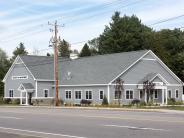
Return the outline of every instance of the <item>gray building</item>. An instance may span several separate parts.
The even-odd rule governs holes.
[[[174,98],[178,101],[182,101],[183,91],[183,83],[161,60],[150,50],[140,50],[142,51],[138,51],[101,55],[76,59],[60,58],[59,61],[59,97],[67,103],[79,104],[82,99],[91,100],[95,104],[101,104],[105,95],[107,98],[109,103],[113,104],[118,102],[117,90],[115,91],[116,80],[120,78],[124,81],[123,85],[124,89],[120,98],[121,104],[129,104],[134,99],[139,99],[146,102],[146,93],[143,89],[143,82],[146,80],[155,84],[154,88],[151,92],[151,97],[154,102],[162,105],[167,104],[167,98]],[[37,99],[48,100],[54,99],[55,95],[54,66],[52,57],[38,56],[31,56],[18,56],[7,73],[3,80],[5,88],[4,91],[4,98],[20,99],[22,104],[28,104],[30,99],[34,100]]]

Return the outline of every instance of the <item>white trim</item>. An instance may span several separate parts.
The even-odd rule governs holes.
[[[179,90],[177,89],[175,89],[175,98],[178,99],[179,99]],[[176,97],[176,91],[178,91],[178,97]]]
[[[108,102],[110,105],[110,86],[108,84],[107,89],[107,96]]]
[[[59,85],[59,87],[74,87],[87,86],[107,86],[109,84],[77,84],[75,85]],[[55,87],[55,85],[52,86]]]
[[[43,93],[44,91],[43,96],[44,97],[46,98],[50,96],[50,94],[49,89],[43,89]],[[48,96],[46,97],[45,96],[45,90],[48,91]]]
[[[45,82],[52,81],[56,81],[54,80],[42,79],[35,79],[38,81],[44,81],[42,82],[47,81]]]
[[[35,91],[35,96],[37,99],[38,95],[38,81],[36,80],[35,88],[36,86]]]
[[[103,100],[104,98],[104,90],[100,89],[98,95],[99,93],[99,100]],[[101,90],[103,93],[103,99],[100,99],[100,94]]]
[[[162,66],[163,67],[177,80],[178,80],[179,83],[182,83],[182,86],[183,84],[183,82],[181,81],[182,80],[178,78],[175,74],[175,73],[172,72],[165,64],[166,63],[163,63],[159,57],[157,57],[150,49],[150,54],[156,58],[157,60]]]
[[[86,89],[84,91],[85,92],[85,98],[86,100],[93,100],[93,91],[89,89]],[[92,99],[86,99],[86,92],[88,91],[88,92],[91,91]],[[89,93],[88,94],[89,94]],[[88,96],[89,96],[89,95]],[[88,97],[89,98],[89,97]]]
[[[164,82],[167,84],[170,84],[163,78],[165,77],[162,77],[159,73],[153,77],[150,81],[152,81],[157,77],[158,77]]]
[[[19,61],[19,58],[22,62],[22,63],[25,67],[29,73],[30,73],[34,80],[36,80],[34,76],[25,64],[22,60],[19,55],[18,55],[13,63],[6,74],[3,80],[3,82],[5,82],[8,76],[15,66],[18,59]]]
[[[74,100],[82,100],[83,99],[82,94],[83,91],[82,90],[78,90],[74,90]],[[81,98],[80,99],[76,99],[76,91],[78,92],[79,91],[81,92]]]
[[[66,88],[65,93],[65,100],[72,100],[72,90],[67,90]],[[66,98],[66,91],[71,92],[71,98]]]
[[[4,97],[4,99],[20,99],[22,97]]]
[[[125,94],[124,92],[125,100],[133,100],[134,98],[134,90],[132,89],[125,89]],[[126,91],[130,91],[128,92],[133,91],[133,99],[127,99],[126,96]],[[129,95],[130,97],[130,92]]]
[[[156,59],[148,58],[142,58],[141,60],[154,61],[156,61]]]
[[[134,62],[127,68],[117,76],[111,81],[108,83],[112,83],[113,82],[123,74],[133,66],[139,61],[146,55],[150,52],[150,50],[148,51],[137,60]]]
[[[39,97],[35,98],[37,97],[32,97],[32,99],[50,99],[55,97]]]
[[[12,76],[12,80],[19,80],[28,79],[28,75],[24,75],[20,76]]]

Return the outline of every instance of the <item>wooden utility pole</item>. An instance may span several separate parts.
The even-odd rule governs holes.
[[[58,27],[57,22],[56,20],[54,24],[47,23],[50,25],[54,26],[54,30],[51,29],[51,31],[54,31],[54,35],[51,39],[52,46],[54,50],[54,71],[55,87],[55,106],[59,106],[59,91],[58,84],[59,86],[58,71],[58,35],[57,37],[58,31]]]

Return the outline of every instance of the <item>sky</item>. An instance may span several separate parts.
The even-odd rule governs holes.
[[[12,56],[13,50],[18,46],[20,42],[23,42],[26,48],[30,54],[46,55],[47,52],[52,52],[52,48],[49,48],[49,40],[53,34],[49,30],[53,27],[48,25],[48,22],[53,23],[57,20],[59,25],[59,34],[61,38],[67,40],[71,45],[71,49],[76,49],[80,51],[83,46],[85,42],[99,36],[103,31],[106,25],[108,25],[114,12],[119,11],[121,12],[121,16],[126,15],[130,16],[134,14],[145,24],[151,27],[155,30],[165,29],[167,28],[172,29],[177,28],[184,27],[184,0],[163,0],[10,0],[12,1],[4,0],[0,0],[0,48],[4,50],[8,55],[8,56]],[[154,24],[162,21],[171,18],[179,16],[179,17],[173,20],[157,24]]]

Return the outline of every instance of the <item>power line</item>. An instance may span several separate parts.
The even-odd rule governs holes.
[[[184,17],[184,14],[177,16],[166,19],[156,22],[152,24],[149,25],[152,26],[163,23],[174,20],[179,18]]]

